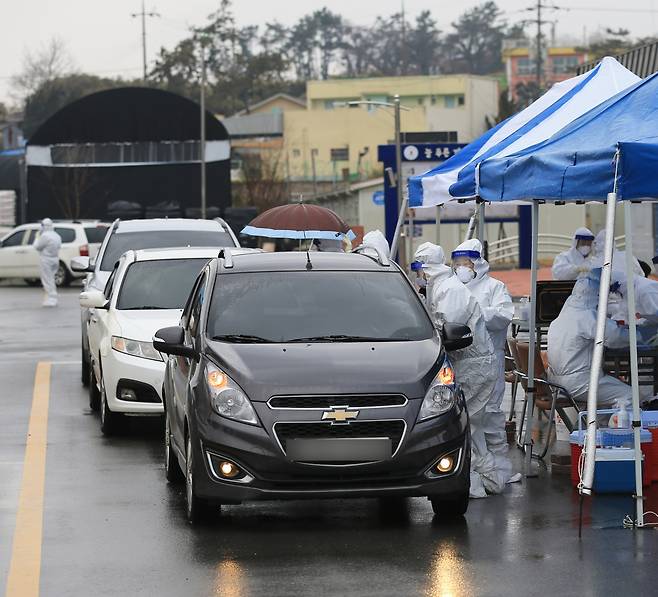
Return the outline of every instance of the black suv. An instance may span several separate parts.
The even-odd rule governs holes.
[[[239,503],[246,500],[345,497],[388,497],[427,496],[438,515],[462,515],[468,509],[470,444],[467,409],[445,351],[470,345],[470,329],[446,324],[440,334],[406,276],[394,262],[368,248],[350,254],[289,252],[233,255],[227,248],[199,274],[178,326],[157,331],[153,345],[168,356],[163,391],[166,412],[165,459],[167,480],[185,482],[188,519],[196,522],[211,506]]]

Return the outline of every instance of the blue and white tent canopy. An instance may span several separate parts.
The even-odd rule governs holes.
[[[467,146],[459,153],[427,173],[411,177],[409,181],[409,207],[426,207],[440,205],[453,199],[471,199],[477,197],[477,166],[484,160],[512,155],[544,141],[581,116],[620,92],[638,82],[639,78],[612,58],[606,56],[594,70],[554,85],[550,90],[523,111],[504,121]]]
[[[616,188],[618,199],[658,199],[658,73],[623,91],[578,119],[546,141],[507,157],[486,160],[480,164],[478,195],[489,201],[504,201],[526,199],[553,201],[588,200],[603,200]]]

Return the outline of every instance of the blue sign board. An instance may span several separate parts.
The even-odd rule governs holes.
[[[428,164],[426,169],[428,170],[439,162],[445,161],[461,150],[466,144],[452,143],[404,143],[401,147],[402,163],[434,162],[433,166]],[[384,193],[385,197],[385,234],[390,245],[394,236],[398,217],[398,206],[397,189],[395,185],[391,186],[385,177]],[[395,144],[378,145],[378,160],[383,163],[385,169],[390,168],[396,174]]]
[[[384,205],[385,201],[385,194],[383,190],[376,190],[372,195],[372,200],[374,204],[380,206],[380,205]]]

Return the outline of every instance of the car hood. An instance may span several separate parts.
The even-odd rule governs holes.
[[[120,334],[124,337],[131,339],[150,342],[156,331],[164,327],[174,326],[178,324],[182,313],[182,309],[164,309],[162,310],[148,310],[114,311],[115,320],[120,329]]]
[[[439,360],[442,350],[438,338],[406,342],[274,344],[233,344],[209,341],[209,356],[237,382],[253,401],[267,401],[271,396],[282,395],[380,393],[401,393],[412,399],[424,396],[430,381],[440,366]]]

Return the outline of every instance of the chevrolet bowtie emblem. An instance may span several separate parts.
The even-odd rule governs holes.
[[[330,411],[324,411],[322,416],[322,420],[330,420],[332,424],[337,423],[345,423],[349,422],[349,420],[357,418],[359,414],[359,410],[347,410],[348,407],[344,407],[332,406]]]

